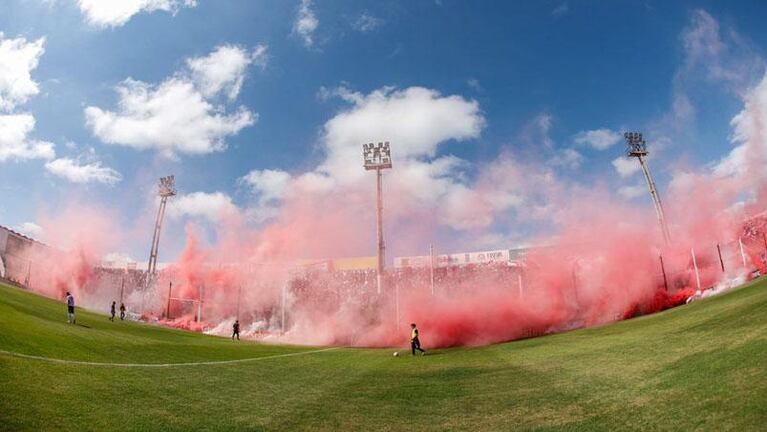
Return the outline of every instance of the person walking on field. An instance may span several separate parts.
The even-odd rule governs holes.
[[[121,303],[120,310],[120,319],[124,321],[126,309],[124,303]]]
[[[239,337],[240,329],[240,325],[238,320],[235,320],[234,324],[233,325],[233,330],[232,339],[233,341],[236,335],[238,341],[239,339],[240,341],[240,335]]]
[[[114,300],[111,305],[110,312],[111,314],[110,321],[114,321],[115,316],[116,312],[116,303]]]
[[[66,295],[66,299],[68,315],[68,323],[74,324],[76,323],[75,314],[75,306],[74,299],[71,293],[67,291]]]
[[[417,328],[415,323],[411,323],[411,347],[412,355],[415,355],[416,350],[420,351],[422,355],[426,355],[426,351],[421,348],[419,338],[419,331]]]

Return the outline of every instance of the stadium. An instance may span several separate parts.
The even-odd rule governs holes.
[[[142,0],[32,2],[11,0],[0,18],[0,300],[0,430],[716,430],[759,431],[767,426],[767,176],[767,56],[767,33],[752,21],[767,7],[742,1],[710,11],[697,4],[621,4],[409,2],[281,2]],[[604,26],[630,18],[658,32],[640,36],[632,26]]]

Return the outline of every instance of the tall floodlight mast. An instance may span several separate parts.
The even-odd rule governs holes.
[[[623,134],[627,144],[627,156],[637,158],[644,174],[649,190],[652,197],[657,216],[666,245],[670,242],[670,233],[665,218],[664,212],[659,194],[652,176],[650,172],[646,157],[648,153],[646,147],[646,143],[641,132],[627,132]]]
[[[377,188],[376,187],[377,196],[377,243],[378,247],[377,264],[377,293],[381,295],[383,283],[383,277],[385,258],[385,244],[383,234],[383,212],[382,189],[382,169],[392,169],[390,147],[389,142],[380,142],[376,144],[373,143],[363,144],[363,152],[364,166],[365,170],[376,170]]]
[[[155,224],[148,266],[148,271],[150,278],[156,273],[156,267],[159,241],[167,200],[170,197],[176,195],[174,175],[164,177],[160,178],[158,193],[161,199]]]

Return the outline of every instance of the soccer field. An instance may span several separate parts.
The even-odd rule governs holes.
[[[426,357],[392,356],[393,349],[362,349],[280,346],[241,342],[136,323],[111,322],[104,316],[80,310],[77,325],[67,325],[64,305],[14,288],[0,287],[0,430],[13,430],[425,430],[765,430],[767,423],[767,281],[763,280],[730,293],[654,315],[602,327],[486,347],[433,350]],[[422,328],[423,339],[428,342],[428,328]]]

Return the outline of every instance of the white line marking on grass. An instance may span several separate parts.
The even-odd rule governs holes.
[[[51,363],[88,366],[124,367],[127,368],[162,368],[182,366],[192,366],[211,365],[234,364],[263,360],[304,355],[334,350],[341,348],[339,347],[331,347],[323,349],[308,351],[304,351],[267,356],[228,360],[178,363],[117,363],[95,362],[72,360],[68,360],[45,357],[0,350],[0,355],[28,359],[50,362]]]

